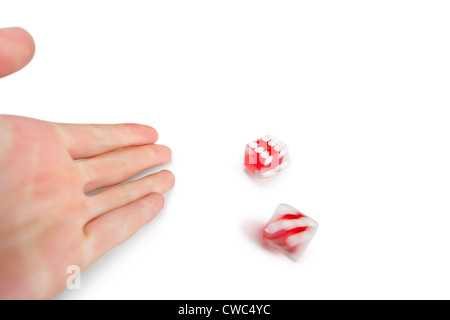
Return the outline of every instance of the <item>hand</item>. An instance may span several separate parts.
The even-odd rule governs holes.
[[[127,239],[145,224],[152,220],[164,205],[163,193],[173,187],[174,177],[170,171],[164,170],[132,182],[119,184],[142,170],[171,161],[171,150],[167,147],[155,144],[158,134],[153,128],[138,124],[92,125],[61,124],[14,116],[0,115],[0,298],[52,298],[66,286],[68,265],[78,265],[82,271],[109,250]],[[30,36],[22,29],[0,30],[0,56],[0,75],[4,76],[21,68],[31,59],[34,45]],[[103,187],[110,187],[92,195],[86,194]],[[4,58],[15,51],[15,58]]]

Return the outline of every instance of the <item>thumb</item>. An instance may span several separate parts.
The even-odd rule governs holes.
[[[0,79],[21,69],[31,61],[35,51],[35,45],[33,39],[29,33],[21,28],[16,27],[12,28],[8,28],[0,29]]]

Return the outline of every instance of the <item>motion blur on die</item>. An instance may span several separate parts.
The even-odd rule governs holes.
[[[294,261],[298,260],[316,233],[319,224],[311,218],[305,215],[293,207],[286,204],[280,204],[271,218],[264,228],[263,233],[263,240],[271,246],[284,254]]]
[[[289,163],[287,146],[280,140],[270,135],[266,135],[251,142],[247,143],[245,150],[244,164],[248,171],[260,178],[266,178],[274,176],[279,171],[285,168]]]
[[[318,227],[318,223],[291,206],[286,204],[280,204],[275,211],[272,217],[263,229],[262,236],[263,241],[273,248],[281,252],[294,261],[299,259],[314,236]],[[246,144],[245,151],[244,164],[247,171],[253,173],[256,177],[263,178],[273,177],[281,170],[287,167],[289,163],[288,154],[288,149],[285,143],[271,135],[267,135]]]

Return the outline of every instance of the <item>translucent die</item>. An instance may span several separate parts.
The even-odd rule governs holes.
[[[275,175],[280,170],[286,167],[288,163],[287,156],[287,148],[283,142],[271,136],[267,135],[260,138],[247,144],[245,150],[244,166],[248,167],[246,168],[260,177],[269,177]]]
[[[298,260],[305,249],[313,237],[318,227],[318,223],[314,220],[298,211],[298,210],[286,204],[280,204],[270,220],[264,228],[263,233],[263,240],[273,247],[286,255],[293,260]]]

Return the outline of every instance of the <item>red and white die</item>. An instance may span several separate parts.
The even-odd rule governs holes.
[[[249,170],[262,177],[266,177],[273,176],[278,171],[286,167],[288,163],[287,158],[287,148],[284,143],[271,136],[267,135],[251,142],[246,145],[245,153],[244,164]]]
[[[296,209],[286,204],[280,204],[276,210],[272,217],[263,230],[263,240],[286,255],[294,261],[299,258],[313,237],[318,227],[318,223],[314,220],[306,216]]]

